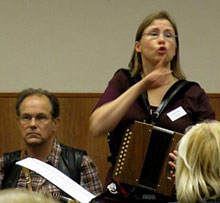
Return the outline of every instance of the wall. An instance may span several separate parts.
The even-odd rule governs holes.
[[[57,92],[102,92],[113,73],[119,68],[127,66],[133,47],[135,34],[138,26],[144,17],[153,11],[164,9],[170,12],[176,21],[179,29],[180,47],[180,51],[182,66],[188,78],[199,82],[205,89],[208,93],[218,93],[220,88],[220,83],[218,83],[218,77],[220,74],[219,64],[218,60],[220,51],[220,43],[219,36],[220,28],[219,24],[220,18],[220,0],[214,0],[210,1],[204,0],[186,0],[182,1],[172,0],[63,0],[0,0],[0,24],[1,28],[0,37],[0,54],[1,58],[0,63],[0,92],[17,92],[28,87],[40,87]]]
[[[106,137],[105,135],[101,136],[95,137],[90,136],[87,132],[88,126],[88,119],[91,112],[99,98],[101,94],[78,94],[56,93],[57,96],[60,102],[61,114],[61,123],[59,128],[56,134],[56,138],[61,142],[69,146],[73,146],[82,149],[87,150],[88,154],[93,158],[99,169],[101,178],[104,184],[104,182],[107,172],[110,165],[107,161],[107,157],[109,153]],[[15,109],[16,95],[18,94],[12,93],[0,93],[0,156],[2,153],[16,150],[22,147],[22,140],[17,126],[15,114]],[[217,115],[216,119],[220,121],[220,94],[208,94],[211,104]]]

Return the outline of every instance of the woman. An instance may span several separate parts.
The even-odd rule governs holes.
[[[111,149],[113,156],[117,155],[118,150],[124,130],[126,125],[131,124],[136,120],[151,123],[153,114],[161,102],[165,94],[180,80],[186,79],[181,70],[179,60],[179,44],[177,28],[174,22],[166,11],[160,11],[151,14],[145,18],[138,28],[135,41],[133,54],[129,66],[129,72],[131,77],[127,76],[126,70],[118,70],[110,81],[104,93],[95,108],[90,118],[90,132],[94,135],[98,135],[110,132],[114,143],[115,149]],[[179,93],[167,106],[156,121],[156,125],[167,129],[183,133],[186,127],[206,119],[215,119],[215,114],[211,107],[206,94],[202,88],[196,83],[194,83]],[[181,108],[181,112],[177,118],[174,113],[174,110],[179,112]],[[175,154],[171,153],[170,156],[175,160]],[[170,162],[170,165],[174,167],[174,163]],[[112,160],[114,166],[115,156]],[[145,95],[145,100],[140,99]],[[135,81],[132,85],[130,81]],[[147,109],[145,104],[149,104]]]
[[[176,184],[177,196],[178,202],[183,203],[209,202],[220,202],[220,123],[217,121],[211,121],[198,124],[192,127],[184,136],[181,140],[179,146],[177,161],[176,176]]]

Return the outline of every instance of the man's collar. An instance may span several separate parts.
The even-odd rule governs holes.
[[[56,139],[54,139],[53,144],[51,150],[51,151],[45,162],[55,167],[59,166],[58,165],[58,163],[57,159],[59,159],[59,156],[61,152],[61,147],[59,143]],[[21,159],[27,158],[28,156],[26,149],[22,149],[21,154]]]

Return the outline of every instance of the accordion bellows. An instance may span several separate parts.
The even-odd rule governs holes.
[[[136,121],[133,125],[127,127],[123,136],[123,137],[113,174],[113,179],[122,183],[125,183],[133,186],[145,188],[152,191],[165,195],[170,196],[174,193],[174,178],[172,178],[173,172],[172,168],[168,165],[169,157],[169,153],[175,149],[178,142],[182,136],[182,134],[162,128],[145,123]]]

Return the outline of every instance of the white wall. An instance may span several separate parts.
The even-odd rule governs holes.
[[[179,0],[0,0],[0,92],[16,92],[28,87],[39,87],[58,92],[102,92],[115,71],[121,67],[126,67],[130,58],[133,47],[136,30],[142,19],[152,11],[163,9],[169,11],[176,21],[179,29],[181,63],[184,71],[189,79],[199,82],[204,89],[210,93],[220,93],[220,68],[219,64],[220,54],[220,0]]]

